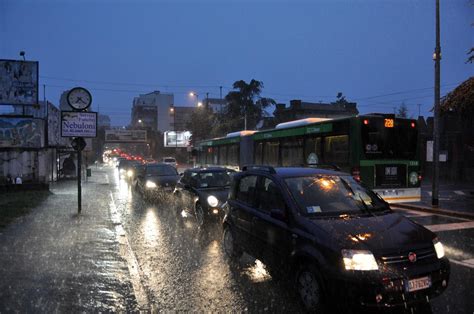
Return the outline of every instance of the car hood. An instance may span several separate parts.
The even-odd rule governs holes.
[[[399,214],[395,213],[389,213],[375,216],[361,217],[349,217],[342,219],[311,219],[312,223],[327,233],[330,239],[336,240],[339,244],[341,249],[367,249],[371,251],[375,254],[383,254],[388,252],[401,251],[424,248],[432,243],[432,239],[436,236],[432,232],[422,226]]]
[[[166,186],[167,184],[174,187],[179,179],[179,176],[175,175],[171,176],[159,176],[147,175],[145,179],[153,182],[159,185],[162,185]]]
[[[229,192],[229,188],[208,188],[204,189],[198,189],[197,191],[200,197],[206,199],[207,199],[207,197],[211,195],[215,196],[218,200],[219,201],[219,205],[221,205],[227,201]]]

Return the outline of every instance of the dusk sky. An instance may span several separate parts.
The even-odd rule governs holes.
[[[410,115],[417,116],[420,103],[422,115],[428,115],[433,102],[434,66],[432,56],[435,45],[435,0],[409,0],[283,1],[239,1],[235,0],[219,1],[39,1],[0,0],[0,59],[20,59],[19,51],[25,50],[27,60],[40,61],[40,84],[46,84],[46,98],[58,105],[61,92],[77,85],[88,88],[93,94],[93,109],[109,115],[113,125],[127,125],[130,121],[132,101],[135,96],[156,90],[175,94],[175,105],[192,106],[194,100],[187,95],[191,91],[196,91],[202,99],[208,91],[212,97],[219,97],[219,86],[223,86],[224,96],[230,90],[234,81],[256,79],[264,82],[263,96],[288,104],[290,98],[319,103],[334,101],[338,92],[342,92],[349,101],[357,101],[359,112],[391,112],[403,102],[408,106]],[[474,74],[474,64],[466,64],[467,52],[474,44],[474,2],[469,0],[441,0],[441,90],[443,95]]]

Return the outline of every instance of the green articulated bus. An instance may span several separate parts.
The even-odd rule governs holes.
[[[351,174],[376,192],[388,202],[414,202],[420,200],[420,186],[421,182],[418,146],[418,129],[417,120],[397,118],[392,114],[369,114],[353,117],[334,119],[309,118],[278,124],[275,129],[260,131],[242,131],[229,134],[225,137],[203,141],[197,144],[198,156],[198,165],[218,165],[238,169],[245,165],[268,165],[281,167],[290,166],[334,166]]]

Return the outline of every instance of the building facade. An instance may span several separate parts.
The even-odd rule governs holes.
[[[154,91],[147,94],[142,94],[134,98],[133,103],[131,117],[131,127],[149,127],[153,130],[163,132],[172,129],[171,125],[172,121],[170,118],[170,109],[174,103],[174,94],[162,93],[159,91]]]
[[[357,105],[356,103],[344,101],[340,101],[329,103],[319,103],[303,102],[300,100],[291,100],[289,108],[284,104],[277,104],[274,113],[276,123],[280,123],[295,120],[313,117],[320,118],[338,118],[354,116],[358,114]]]

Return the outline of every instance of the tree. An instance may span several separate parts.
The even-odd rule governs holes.
[[[402,103],[398,109],[397,110],[396,116],[400,118],[408,118],[408,108],[405,103]]]
[[[187,129],[192,133],[191,142],[193,146],[199,141],[207,138],[214,137],[214,134],[210,131],[213,129],[216,122],[216,118],[211,109],[206,106],[196,108],[194,112],[192,113],[190,121],[186,125]]]
[[[469,56],[466,62],[467,63],[473,63],[474,61],[474,46],[473,49],[472,47],[468,53],[467,53]]]
[[[259,121],[266,116],[265,108],[276,103],[273,99],[269,98],[260,97],[263,87],[263,82],[252,79],[248,84],[242,80],[234,82],[233,87],[235,90],[228,93],[225,98],[228,103],[223,113],[218,116],[218,122],[216,132],[222,135],[226,133],[247,129],[254,129]]]

